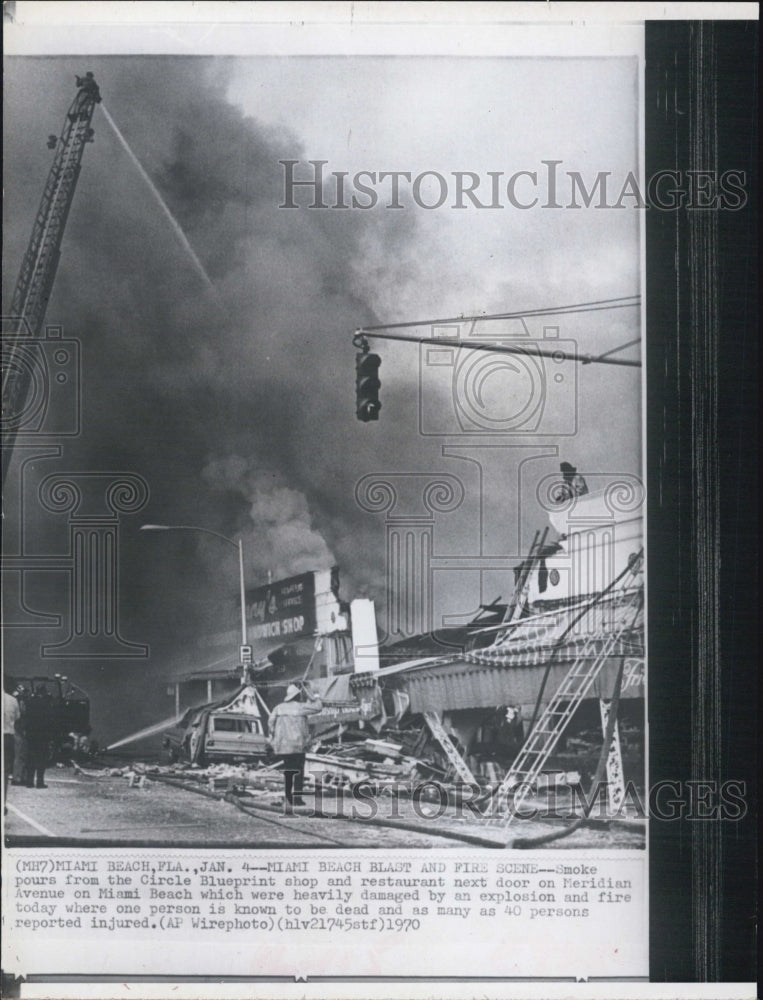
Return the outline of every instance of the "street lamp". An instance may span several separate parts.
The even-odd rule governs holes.
[[[226,542],[238,549],[239,561],[240,602],[241,618],[241,646],[247,646],[246,606],[243,555],[243,547],[241,539],[237,541],[210,529],[196,526],[144,524],[140,527],[140,531],[166,531],[185,530],[206,533]],[[242,649],[241,653],[242,659],[244,654]]]

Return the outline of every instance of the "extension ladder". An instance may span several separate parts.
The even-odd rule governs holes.
[[[545,764],[574,713],[594,683],[608,657],[613,653],[623,635],[632,628],[642,608],[644,590],[640,589],[630,596],[628,602],[631,606],[614,629],[608,628],[603,624],[584,642],[573,664],[527,738],[523,746],[495,794],[498,806],[490,820],[507,825],[512,821],[519,806],[530,793]],[[508,810],[509,797],[514,808]]]

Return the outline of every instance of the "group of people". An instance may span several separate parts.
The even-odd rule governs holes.
[[[20,686],[13,694],[7,687],[3,693],[3,733],[4,787],[5,793],[10,780],[16,785],[46,789],[44,778],[50,755],[50,745],[54,729],[53,701],[42,684],[34,684],[30,695]],[[307,717],[322,710],[322,701],[305,685],[289,684],[283,702],[275,707],[269,719],[270,740],[273,753],[283,761],[285,784],[285,812],[292,813],[294,806],[305,805],[302,797],[306,749],[311,741]],[[299,700],[304,690],[308,702]]]
[[[50,746],[54,728],[54,715],[53,700],[47,692],[44,685],[38,683],[33,686],[30,695],[20,686],[12,693],[7,687],[3,692],[3,736],[4,790],[6,794],[9,781],[16,785],[46,789],[45,773],[50,757]]]

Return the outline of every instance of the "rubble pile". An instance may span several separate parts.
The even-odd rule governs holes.
[[[508,771],[509,758],[499,743],[485,739],[482,732],[468,739],[468,751],[451,729],[416,713],[399,720],[387,720],[379,729],[361,724],[335,723],[315,737],[306,755],[304,792],[311,795],[319,785],[322,794],[341,798],[362,789],[365,796],[389,796],[406,801],[415,790],[424,801],[440,799],[452,806],[463,799],[486,814]],[[121,767],[85,768],[73,762],[77,772],[90,777],[124,777],[137,788],[148,789],[151,780],[173,783],[206,794],[233,798],[272,809],[283,803],[284,786],[281,761],[266,757],[255,760],[206,764],[179,762],[163,765],[133,762]],[[546,797],[566,790],[564,801],[571,797],[571,787],[588,783],[601,753],[601,732],[591,728],[566,738],[537,777],[533,800],[542,803]],[[644,752],[642,730],[626,722],[620,727],[624,760],[632,753]]]
[[[365,730],[337,727],[314,742],[306,759],[306,775],[328,786],[347,787],[362,784],[377,792],[391,790],[402,783],[433,781],[443,785],[454,783],[454,770],[432,736],[421,717],[413,717],[409,725],[401,730],[386,726],[376,738],[369,738]]]
[[[322,733],[313,741],[306,756],[305,781],[307,790],[317,781],[326,789],[352,789],[360,784],[374,794],[405,792],[403,787],[430,782],[456,794],[465,783],[421,715],[412,715],[399,726],[387,724],[377,733],[372,730],[339,724]],[[266,759],[254,763],[218,762],[204,766],[180,761],[164,765],[133,762],[117,767],[86,768],[72,761],[77,772],[90,777],[125,777],[131,781],[131,775],[159,776],[205,786],[212,790],[262,793],[283,793],[282,765],[279,761]],[[488,794],[498,788],[507,769],[495,761],[476,759],[469,755],[468,759],[481,790]],[[456,751],[463,756],[464,749],[451,734]]]
[[[380,734],[369,735],[369,730],[336,724],[313,741],[306,756],[305,773],[305,790],[309,792],[317,781],[326,792],[349,790],[361,785],[372,794],[405,794],[404,788],[427,781],[455,789],[459,782],[453,768],[421,716],[414,716],[404,727],[387,726]],[[220,793],[252,794],[263,800],[276,799],[283,794],[282,763],[266,759],[254,763],[218,762],[204,766],[180,761],[164,765],[132,762],[118,767],[85,768],[73,762],[78,773],[90,777],[124,777],[132,784],[140,783],[142,777],[177,780]]]

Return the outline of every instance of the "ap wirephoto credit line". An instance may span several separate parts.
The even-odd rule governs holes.
[[[661,609],[649,597],[668,545],[658,534],[670,478],[650,430],[670,397],[653,375],[661,335],[650,334],[647,232],[673,232],[699,211],[731,228],[746,225],[756,196],[749,162],[709,157],[661,164],[645,157],[645,23],[560,24],[442,19],[437,32],[326,13],[328,23],[269,20],[259,4],[234,26],[222,14],[209,49],[175,48],[195,7],[178,3],[175,27],[135,25],[114,49],[114,27],[82,24],[79,44],[55,43],[15,5],[4,60],[3,534],[4,988],[19,995],[106,996],[138,976],[147,991],[224,989],[220,995],[328,996],[355,983],[370,997],[441,986],[455,995],[560,995],[581,982],[632,990],[672,976],[654,962],[654,872],[664,849],[694,830],[693,850],[714,859],[727,831],[746,831],[755,806],[744,768],[662,766],[663,727],[652,732],[653,643],[660,671],[679,671],[664,664]],[[77,16],[65,2],[51,5],[53,19]],[[697,953],[709,939],[695,919]]]

